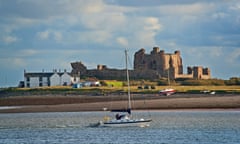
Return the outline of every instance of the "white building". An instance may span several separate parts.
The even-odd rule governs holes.
[[[70,85],[75,82],[71,80],[73,79],[71,75],[71,74],[66,71],[66,70],[63,72],[57,72],[57,70],[54,70],[54,72],[44,72],[32,73],[28,73],[24,71],[24,86],[27,87],[33,88],[34,87],[52,86],[59,86],[66,85]]]

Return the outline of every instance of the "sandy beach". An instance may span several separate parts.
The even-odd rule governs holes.
[[[117,95],[99,96],[66,96],[50,95],[45,96],[22,96],[2,98],[0,100],[0,113],[15,113],[38,112],[67,112],[90,111],[103,111],[103,108],[114,109],[125,108],[126,103],[126,99],[121,98]],[[139,94],[137,95],[133,95],[134,99],[133,105],[133,109],[140,110],[167,110],[206,109],[231,109],[240,110],[240,95],[228,94],[215,95],[203,94],[178,94],[166,97],[166,96],[153,95],[145,94]]]

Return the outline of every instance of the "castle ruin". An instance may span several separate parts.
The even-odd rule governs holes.
[[[145,54],[145,50],[143,48],[136,52],[134,58],[134,70],[138,71],[147,70],[153,70],[157,72],[160,76],[161,77],[169,77],[172,79],[176,78],[177,75],[183,74],[183,72],[182,59],[180,55],[180,51],[175,51],[174,54],[168,54],[163,51],[165,50],[162,50],[160,51],[159,47],[154,47],[150,54]]]
[[[144,48],[141,49],[135,53],[134,58],[134,68],[133,70],[129,70],[129,73],[131,77],[131,79],[147,79],[152,80],[162,78],[168,78],[172,79],[181,78],[206,79],[212,78],[211,77],[209,68],[204,68],[201,66],[188,67],[187,70],[187,74],[183,74],[183,68],[182,59],[180,53],[180,51],[176,51],[173,53],[166,53],[158,47],[153,47],[153,49],[150,54],[146,54]],[[89,70],[81,62],[73,62],[75,63],[71,63],[72,69],[72,75],[76,76],[87,77],[95,77],[99,79],[111,79],[120,80],[125,79],[126,76],[125,69],[113,69],[109,68],[105,65],[98,65],[96,69]]]

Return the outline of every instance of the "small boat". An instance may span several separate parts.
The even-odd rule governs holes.
[[[169,96],[177,92],[176,91],[176,90],[171,88],[167,88],[165,89],[164,89],[160,91],[159,90],[160,95],[164,95]]]
[[[116,112],[115,117],[111,118],[106,116],[102,119],[104,120],[99,121],[98,126],[109,127],[133,127],[131,126],[138,127],[148,127],[150,124],[152,120],[153,119],[147,118],[149,119],[139,118],[134,118],[132,114],[131,98],[130,91],[129,77],[128,66],[128,57],[127,50],[125,50],[126,68],[127,81],[128,87],[128,100],[127,109],[117,110],[111,110],[111,112]],[[107,108],[103,109],[106,110],[106,109]]]

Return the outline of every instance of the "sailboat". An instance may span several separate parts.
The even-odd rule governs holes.
[[[110,112],[117,112],[117,113],[114,118],[106,117],[98,123],[99,126],[108,127],[129,127],[133,126],[138,127],[145,127],[149,126],[152,120],[152,119],[137,118],[133,118],[132,111],[131,101],[130,86],[129,80],[128,63],[128,55],[127,50],[125,50],[126,68],[127,83],[128,89],[128,108],[124,110],[113,110]],[[120,115],[119,113],[125,113]]]

